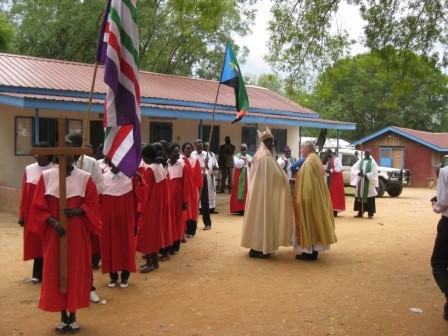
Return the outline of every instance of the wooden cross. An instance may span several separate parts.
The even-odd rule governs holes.
[[[58,118],[58,138],[59,146],[51,148],[34,148],[30,150],[31,154],[46,155],[56,155],[59,160],[59,200],[60,210],[59,223],[66,231],[66,235],[60,238],[60,290],[63,294],[67,293],[67,234],[69,234],[67,230],[67,217],[62,211],[67,207],[66,188],[66,179],[67,175],[66,158],[67,155],[72,155],[91,154],[93,149],[87,148],[66,147],[65,138],[65,132],[66,118]]]

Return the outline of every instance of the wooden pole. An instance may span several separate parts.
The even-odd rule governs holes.
[[[58,156],[59,160],[59,198],[60,202],[59,217],[59,222],[62,227],[66,230],[66,235],[60,238],[60,290],[63,294],[67,293],[67,218],[63,211],[67,206],[66,191],[66,177],[67,173],[66,164],[66,157],[67,156],[63,155]],[[66,147],[65,142],[65,119],[58,119],[58,132],[59,146],[62,150]]]
[[[83,135],[83,142],[82,147],[83,147],[88,143],[90,139],[89,130],[90,124],[89,126],[90,120],[91,108],[92,104],[94,87],[95,87],[96,78],[98,66],[98,61],[96,61],[94,67],[94,71],[90,89],[88,105],[87,112],[85,120],[85,125]],[[84,155],[81,155],[81,158],[79,166],[80,170],[83,167]]]
[[[59,223],[66,231],[66,235],[60,238],[60,293],[67,294],[67,237],[70,233],[67,229],[67,218],[63,211],[67,206],[66,187],[67,168],[66,165],[66,155],[87,154],[91,152],[91,148],[67,148],[65,144],[66,127],[66,119],[62,118],[58,118],[58,137],[59,147],[55,148],[34,148],[30,150],[31,154],[48,155],[57,155],[59,160],[59,218]]]

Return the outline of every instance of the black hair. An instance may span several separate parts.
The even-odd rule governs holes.
[[[41,142],[36,143],[34,147],[39,148],[50,148],[51,146],[49,142],[45,141],[41,141]],[[52,155],[48,155],[48,162],[52,162],[54,160],[54,156]]]
[[[190,145],[192,149],[194,148],[192,144],[189,142],[185,142],[184,144],[183,142],[181,149],[183,153],[187,145]]]
[[[175,142],[172,142],[167,145],[167,149],[166,151],[167,155],[170,155],[174,149],[175,147],[180,148],[179,144]]]
[[[81,147],[83,143],[83,138],[81,134],[77,132],[72,132],[67,135],[66,138],[67,139],[71,141],[73,145],[73,147]]]

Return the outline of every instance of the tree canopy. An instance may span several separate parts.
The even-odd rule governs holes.
[[[314,94],[308,97],[310,107],[319,112],[321,117],[330,119],[357,123],[357,130],[346,134],[346,138],[357,139],[383,128],[391,125],[425,131],[436,132],[446,131],[448,124],[446,113],[448,105],[448,78],[437,68],[434,60],[424,56],[420,56],[408,51],[396,50],[390,47],[386,50],[373,52],[338,61],[335,65],[319,76]]]
[[[139,29],[141,69],[150,71],[187,76],[194,75],[204,78],[218,78],[226,43],[234,35],[245,36],[249,31],[254,19],[255,12],[250,6],[254,0],[137,0],[137,7],[139,12],[138,23]],[[106,1],[88,0],[12,0],[11,13],[17,26],[17,33],[15,47],[17,53],[35,56],[91,63],[95,61],[99,30]],[[239,51],[240,63],[249,50],[234,46],[235,53]]]
[[[276,69],[287,73],[294,83],[302,83],[322,72],[338,60],[348,56],[350,47],[356,42],[351,39],[347,27],[343,27],[337,20],[342,3],[358,7],[361,16],[366,22],[364,28],[364,37],[359,42],[372,51],[381,50],[387,50],[389,46],[427,56],[437,61],[440,66],[446,66],[448,62],[447,52],[448,44],[448,7],[445,0],[434,0],[430,1],[412,0],[403,1],[399,0],[275,0],[272,10],[273,18],[269,23],[269,28],[271,35],[268,43],[269,49],[268,61]]]

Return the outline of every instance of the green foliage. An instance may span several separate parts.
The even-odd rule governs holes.
[[[16,52],[20,54],[73,61],[94,63],[98,41],[98,31],[101,21],[105,1],[87,0],[82,1],[76,0],[13,0],[11,12],[18,26],[16,40]]]
[[[0,11],[0,52],[7,52],[11,51],[11,47],[13,42],[14,36],[14,27],[9,18],[6,14]]]
[[[269,54],[266,59],[274,68],[288,73],[296,85],[315,79],[316,74],[322,72],[340,59],[347,57],[349,48],[355,42],[350,39],[346,29],[338,25],[339,10],[343,0],[275,0],[272,10],[273,18],[269,23],[269,29],[271,33],[269,44]],[[372,51],[384,50],[391,46],[398,49],[409,51],[426,56],[437,61],[440,66],[446,66],[448,62],[447,48],[448,44],[448,7],[445,0],[433,0],[429,1],[415,0],[400,1],[396,0],[345,0],[346,3],[359,9],[361,16],[366,22],[364,29],[364,35],[359,42]]]
[[[254,19],[254,11],[248,7],[253,1],[245,1],[225,0],[221,1],[207,0],[137,0],[140,47],[141,69],[155,72],[187,76],[194,75],[204,78],[219,78],[226,42],[232,39],[233,33],[242,36],[247,34]],[[28,55],[92,63],[95,61],[99,30],[106,1],[90,0],[14,0],[11,12],[18,26],[15,52]],[[238,46],[233,46],[241,64],[248,53],[247,49],[239,50]]]
[[[397,51],[391,48],[384,50],[356,56],[339,61],[319,77],[314,93],[311,97],[309,107],[318,112],[322,118],[357,123],[357,131],[344,134],[345,138],[352,139],[358,139],[378,130],[391,125],[426,131],[435,132],[446,129],[446,113],[448,101],[448,78],[438,70],[434,61],[424,56],[419,56],[407,51]]]

